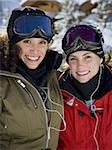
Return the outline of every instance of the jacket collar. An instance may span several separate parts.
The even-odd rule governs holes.
[[[110,70],[105,66],[103,67],[102,68],[102,72],[99,86],[97,90],[93,96],[93,99],[98,99],[102,97],[104,95],[111,90],[112,90],[112,74]],[[77,84],[75,87],[75,83],[73,86],[74,81],[71,78],[70,80],[69,70],[68,70],[64,73],[66,74],[63,74],[59,81],[61,89],[68,91],[70,93],[79,99],[85,102],[85,100],[90,100],[88,99],[87,99],[81,96],[80,89],[77,88]]]

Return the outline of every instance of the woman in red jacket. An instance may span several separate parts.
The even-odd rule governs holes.
[[[71,27],[66,33],[62,41],[62,47],[64,51],[67,56],[67,62],[70,68],[60,77],[59,81],[63,96],[64,100],[64,116],[66,123],[66,130],[60,132],[58,150],[112,150],[112,74],[108,67],[104,63],[104,59],[103,42],[104,42],[102,34],[100,30],[90,25],[76,25],[75,27]],[[64,126],[62,122],[61,127],[63,130]]]

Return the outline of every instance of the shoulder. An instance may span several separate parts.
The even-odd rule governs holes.
[[[6,71],[0,70],[0,82],[1,80],[0,84],[1,84],[7,80],[8,78],[9,75],[10,77],[10,72]]]
[[[10,71],[0,70],[0,78],[14,78],[15,76],[15,79],[18,75],[16,73],[8,72]]]
[[[7,71],[0,71],[0,97],[3,98],[4,98],[6,94],[9,89],[9,84],[8,78],[7,74],[8,76]]]
[[[17,81],[21,80],[25,82],[26,83],[28,83],[26,79],[25,81],[25,78],[24,78],[19,74],[6,71],[1,71],[0,69],[0,97],[2,98],[6,98],[6,97],[8,94],[9,92],[11,96],[12,93],[12,95],[17,92],[18,88],[18,82]]]
[[[16,78],[17,79],[22,78],[21,75],[7,71],[0,70],[0,88],[5,89],[12,85],[13,81],[14,83]]]

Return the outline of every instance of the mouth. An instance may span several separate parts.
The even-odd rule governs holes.
[[[78,74],[76,75],[80,76],[84,76],[89,74],[89,71],[80,71],[76,73]]]
[[[26,56],[27,59],[31,61],[38,61],[40,57],[41,56],[36,57],[32,56]]]

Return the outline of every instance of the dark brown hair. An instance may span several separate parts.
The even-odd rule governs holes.
[[[9,53],[7,61],[8,66],[7,64],[7,66],[9,71],[14,72],[16,71],[16,66],[18,58],[19,60],[19,55],[21,48],[19,46],[15,45],[14,45],[12,49],[9,49]]]

